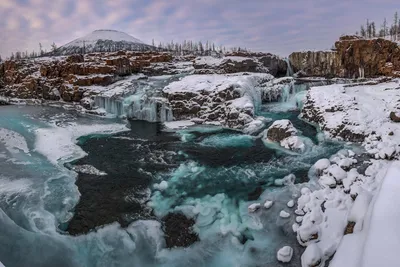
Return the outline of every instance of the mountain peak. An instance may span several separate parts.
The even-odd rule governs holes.
[[[74,40],[64,45],[57,49],[57,54],[64,55],[86,52],[103,52],[108,51],[125,49],[126,50],[145,50],[154,48],[146,44],[140,40],[124,32],[119,31],[110,29],[99,29],[94,31],[89,34]]]

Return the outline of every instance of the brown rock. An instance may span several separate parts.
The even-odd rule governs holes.
[[[394,122],[400,122],[400,118],[395,112],[391,112],[390,115],[390,119]]]

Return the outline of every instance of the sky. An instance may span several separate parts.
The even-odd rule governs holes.
[[[368,19],[376,21],[377,26],[381,24],[385,16],[391,24],[395,10],[400,9],[399,0],[340,0],[336,1],[314,0],[117,0],[0,0],[0,55],[5,57],[16,51],[39,51],[39,41],[49,50],[53,42],[60,46],[97,29],[111,29],[123,31],[149,44],[154,39],[156,43],[163,42],[190,40],[208,40],[227,47],[245,47],[254,51],[271,52],[285,57],[294,51],[317,50],[329,49],[342,34],[354,33]]]

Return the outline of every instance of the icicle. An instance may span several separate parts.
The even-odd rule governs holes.
[[[95,102],[95,106],[96,106],[103,109],[108,113],[118,116],[118,117],[124,115],[124,113],[123,104],[121,100],[116,98],[111,97],[100,96],[96,96],[94,100]]]

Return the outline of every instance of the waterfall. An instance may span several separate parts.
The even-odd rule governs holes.
[[[104,109],[108,113],[114,115],[118,117],[124,117],[131,118],[153,122],[161,122],[174,120],[173,119],[172,111],[167,100],[161,97],[149,97],[145,95],[139,94],[135,94],[125,98],[121,98],[102,96],[95,96],[95,103],[96,107]]]
[[[106,112],[114,115],[118,117],[123,116],[124,114],[123,102],[119,99],[114,97],[100,96],[95,96],[94,102],[96,107],[104,109]]]
[[[364,72],[364,68],[363,67],[359,67],[359,78],[362,78],[360,79],[365,78]]]
[[[292,66],[291,66],[289,58],[285,58],[285,61],[287,65],[287,71],[286,76],[293,76],[294,73],[293,72]]]
[[[145,95],[133,95],[124,99],[124,106],[127,118],[135,118],[140,120],[144,120],[152,122],[157,122],[172,121],[173,119],[172,109],[170,107],[168,102],[165,98],[159,97],[148,97]]]

